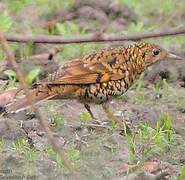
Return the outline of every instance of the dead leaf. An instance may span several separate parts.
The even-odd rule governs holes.
[[[43,22],[42,27],[45,29],[49,30],[55,27],[57,23],[57,20],[50,20]]]
[[[18,89],[17,88],[13,88],[15,89],[8,90],[3,93],[0,94],[0,106],[3,107],[12,102],[14,99],[18,91]]]
[[[123,165],[118,171],[116,174],[119,175],[124,173],[128,171],[129,170],[133,171],[139,166],[136,164],[128,164],[127,163],[123,164]]]
[[[134,171],[138,168],[141,167],[142,170],[148,173],[153,173],[159,170],[159,163],[155,161],[148,161],[144,162],[141,166],[138,164],[127,164],[125,163],[119,170],[116,174],[121,174],[127,172],[129,170],[133,172]]]
[[[147,172],[151,173],[155,172],[159,170],[159,163],[155,161],[146,161],[148,162],[144,162],[142,166],[142,169]]]

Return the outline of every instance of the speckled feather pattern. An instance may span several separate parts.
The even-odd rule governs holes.
[[[146,63],[146,58],[151,50],[155,47],[160,48],[159,46],[147,43],[138,43],[125,47],[119,47],[102,50],[89,54],[77,59],[74,59],[65,64],[57,71],[52,74],[49,78],[38,83],[33,86],[30,92],[35,102],[45,99],[59,98],[64,99],[77,99],[84,103],[92,102],[100,104],[110,100],[115,97],[121,95],[126,92],[133,83],[139,76],[143,72],[146,70],[147,66],[153,63]],[[18,109],[22,106],[26,106],[28,104],[25,99],[24,101],[15,103],[9,106],[9,110],[13,111]]]
[[[120,47],[101,50],[92,54],[86,55],[80,59],[73,60],[65,65],[47,79],[44,84],[47,88],[50,87],[47,91],[52,93],[54,91],[63,98],[76,98],[83,102],[87,102],[102,103],[111,99],[116,96],[122,95],[125,91],[126,92],[133,82],[146,68],[142,55],[141,48],[147,44],[140,44],[140,46],[137,44],[126,47]],[[64,92],[65,87],[72,90],[68,93]]]

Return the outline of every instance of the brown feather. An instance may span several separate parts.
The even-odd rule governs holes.
[[[69,96],[74,96],[74,95],[79,88],[79,87],[72,85],[74,86],[66,85],[58,86],[53,85],[49,86],[50,85],[43,85],[36,87],[36,88],[29,91],[29,97],[31,97],[33,102],[37,104],[39,102],[44,101],[42,100],[52,99],[56,97],[59,97],[65,99],[65,98],[69,98]],[[9,112],[17,112],[24,109],[28,108],[30,104],[29,100],[24,96],[25,97],[20,98],[16,100],[12,103],[7,105],[6,107],[6,111]]]
[[[25,109],[29,107],[30,103],[28,99],[26,98],[28,97],[23,96],[25,97],[23,97],[19,99],[18,99],[12,103],[7,105],[6,107],[6,111],[9,112],[17,112]],[[39,95],[37,95],[38,91],[38,89],[34,89],[36,90],[31,90],[29,93],[29,95],[35,103],[40,102],[42,100],[49,99],[53,97],[54,95],[55,97],[55,94],[48,96],[48,94],[43,92],[44,93],[39,93]]]
[[[102,52],[97,54],[102,54],[102,61],[101,61],[96,57],[99,55],[93,56],[91,56],[91,59],[85,58],[90,56],[85,56],[82,60],[78,59],[75,60],[68,63],[63,66],[56,72],[49,77],[47,81],[43,81],[47,84],[90,84],[97,83],[97,77],[98,79],[100,75],[101,77],[100,82],[107,82],[110,80],[118,80],[125,77],[125,74],[115,71],[111,66],[115,65],[114,66],[115,68],[119,67],[121,63],[118,58],[117,56],[121,56],[118,54],[111,55],[111,52],[107,51],[100,51]],[[108,60],[107,57],[106,52],[107,54],[108,52]]]
[[[143,72],[145,71],[148,66],[167,57],[168,53],[157,45],[145,43],[140,43],[126,47],[111,48],[106,50],[101,50],[91,54],[83,56],[82,58],[72,60],[64,65],[57,71],[51,75],[48,79],[37,83],[33,86],[33,90],[29,92],[32,97],[34,101],[38,102],[45,99],[58,98],[64,99],[65,98],[75,98],[83,102],[89,102],[102,103],[106,102],[110,99],[115,96],[119,96],[126,92],[133,83],[139,76]],[[25,97],[16,101],[12,104],[7,106],[7,111],[15,111],[28,106],[29,104]],[[156,54],[158,55],[152,53],[155,51],[160,53]]]

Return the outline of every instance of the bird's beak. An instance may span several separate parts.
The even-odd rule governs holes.
[[[168,51],[167,58],[171,59],[182,60],[183,60],[183,58],[174,54],[173,54],[169,52]]]

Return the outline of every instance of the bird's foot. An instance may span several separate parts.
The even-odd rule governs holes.
[[[97,120],[97,119],[93,114],[89,105],[88,104],[84,104],[84,106],[90,115],[92,119]]]

